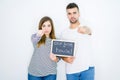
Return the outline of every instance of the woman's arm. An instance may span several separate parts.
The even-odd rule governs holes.
[[[38,30],[38,32],[32,35],[31,38],[32,43],[36,45],[38,42],[38,40],[39,42],[41,38],[44,34],[44,31],[42,30]]]
[[[37,44],[38,42],[41,38],[36,32],[35,35],[34,33],[31,37],[31,40],[33,44]]]

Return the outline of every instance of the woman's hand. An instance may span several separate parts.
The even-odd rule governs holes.
[[[42,37],[44,35],[44,31],[42,30],[38,30],[37,35]]]
[[[50,59],[54,61],[54,62],[58,62],[59,59],[57,58],[55,54],[51,53],[50,54]]]

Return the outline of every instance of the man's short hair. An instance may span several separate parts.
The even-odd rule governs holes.
[[[79,11],[79,8],[77,4],[75,3],[69,3],[66,8],[66,9],[77,8]]]

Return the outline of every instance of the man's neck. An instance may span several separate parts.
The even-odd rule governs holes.
[[[80,22],[76,22],[76,23],[73,24],[73,23],[70,24],[70,28],[73,29],[77,28],[80,24]]]

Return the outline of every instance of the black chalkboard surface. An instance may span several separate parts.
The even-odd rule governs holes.
[[[74,56],[75,50],[75,42],[73,41],[59,40],[54,40],[56,39],[52,40],[51,47],[51,52],[58,56]]]

